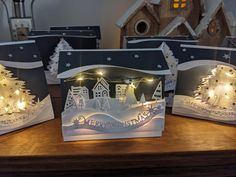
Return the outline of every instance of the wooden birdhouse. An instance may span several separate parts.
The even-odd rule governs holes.
[[[208,3],[202,0],[137,0],[117,22],[116,25],[120,28],[121,32],[120,36],[121,38],[121,47],[122,45],[124,36],[169,36],[173,37],[178,36],[190,36],[195,38],[199,40],[200,44],[205,45],[213,45],[217,46],[222,44],[224,37],[231,34],[229,21],[228,20],[224,9],[222,0],[209,1]]]

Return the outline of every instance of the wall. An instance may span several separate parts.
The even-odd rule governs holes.
[[[100,25],[101,27],[103,41],[102,42],[102,48],[119,48],[119,29],[115,25],[115,23],[119,18],[128,8],[135,0],[35,0],[34,8],[35,10],[35,14],[36,30],[47,30],[51,26],[77,25]],[[8,28],[5,10],[1,2],[0,3],[0,42],[10,40],[9,28]],[[236,4],[236,0],[225,0],[226,5],[228,9],[233,11]],[[27,15],[31,15],[30,14],[29,8],[31,0],[25,0],[26,2]],[[11,0],[5,0],[7,3],[9,9],[12,10],[12,5]],[[12,14],[10,11],[10,16]],[[234,14],[236,17],[236,12]]]
[[[102,46],[104,48],[115,48],[119,47],[119,30],[116,26],[115,23],[119,18],[127,9],[133,2],[133,0],[35,0],[34,9],[36,28],[38,30],[48,30],[49,26],[79,25],[101,25],[102,39],[103,37]],[[10,39],[9,29],[7,23],[5,11],[0,1],[0,41],[9,41]],[[25,0],[26,2],[27,15],[30,15],[29,7],[31,0]],[[10,0],[5,0],[8,4],[9,9],[12,9],[11,6],[12,5]]]

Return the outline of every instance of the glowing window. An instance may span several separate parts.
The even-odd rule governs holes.
[[[183,9],[187,8],[187,0],[172,0],[172,8],[177,9]]]

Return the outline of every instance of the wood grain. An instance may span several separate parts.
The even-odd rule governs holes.
[[[188,176],[235,176],[236,172],[236,127],[227,125],[218,124],[210,122],[180,117],[171,115],[167,115],[165,132],[162,138],[149,138],[114,140],[84,141],[78,142],[63,142],[61,131],[61,121],[59,118],[33,127],[4,135],[0,137],[0,175],[5,177],[12,176],[79,176],[115,176],[179,176],[183,177]]]

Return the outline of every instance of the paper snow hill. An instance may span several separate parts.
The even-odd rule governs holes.
[[[232,124],[236,124],[236,49],[230,48],[209,47],[203,46],[182,45],[182,58],[178,67],[178,77],[176,90],[173,107],[173,113],[175,114],[197,118],[227,123]]]
[[[18,42],[0,43],[0,134],[6,133],[22,128],[43,122],[54,118],[54,116],[50,97],[47,88],[46,81],[44,73],[43,64],[39,56],[39,53],[34,42],[35,41],[29,41],[25,42]]]
[[[62,95],[64,110],[62,113],[62,122],[63,136],[65,141],[100,139],[128,138],[139,137],[160,137],[164,129],[165,109],[165,101],[163,98],[163,91],[164,75],[172,73],[168,66],[169,60],[173,60],[165,43],[159,49],[128,49],[106,50],[86,50],[64,51],[60,53],[59,72],[58,76],[62,81]]]

